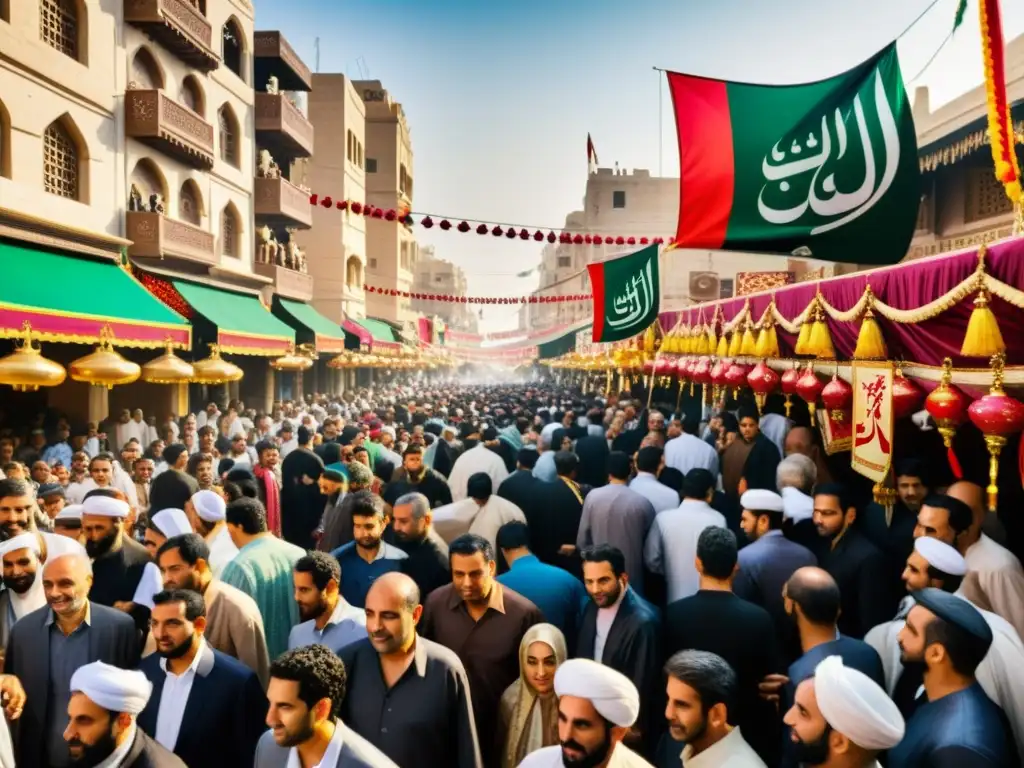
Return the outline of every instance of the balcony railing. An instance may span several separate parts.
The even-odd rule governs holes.
[[[259,222],[274,226],[308,228],[312,226],[312,209],[309,203],[309,194],[283,178],[264,178],[256,177],[254,187],[254,212]]]
[[[313,275],[275,264],[256,261],[253,265],[253,271],[258,275],[272,279],[274,292],[281,296],[299,301],[308,302],[313,298]]]
[[[213,47],[212,26],[200,10],[187,0],[124,0],[124,20],[142,30],[186,63],[206,73],[220,66],[220,57]]]
[[[129,211],[126,216],[126,238],[132,241],[128,254],[134,258],[173,259],[210,265],[217,265],[218,261],[215,248],[215,239],[212,233],[186,222],[169,218],[159,213]]]
[[[278,162],[283,165],[289,160],[302,157],[308,157],[313,154],[314,136],[313,126],[291,102],[285,95],[256,92],[255,97],[255,127],[258,145],[270,151]]]
[[[254,35],[253,47],[254,51],[254,66],[257,89],[263,89],[271,76],[278,77],[278,88],[283,91],[310,91],[312,87],[312,75],[310,70],[290,45],[283,35],[277,31],[257,31]]]
[[[179,104],[159,90],[130,90],[126,91],[125,124],[126,136],[140,140],[160,151],[198,169],[211,169],[214,163],[214,149],[213,126],[191,110]]]

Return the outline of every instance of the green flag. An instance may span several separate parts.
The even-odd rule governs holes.
[[[658,245],[650,245],[630,255],[598,263],[591,263],[587,267],[591,284],[594,304],[593,317],[593,342],[608,342],[626,339],[641,333],[658,318],[660,294]]]
[[[894,43],[873,58],[840,75],[817,82],[790,86],[751,85],[669,73],[679,138],[681,189],[676,247],[783,253],[806,249],[814,259],[876,265],[895,263],[905,256],[914,231],[919,205],[919,174],[915,130]]]

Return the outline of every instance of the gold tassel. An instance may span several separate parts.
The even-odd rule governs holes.
[[[719,339],[716,350],[716,357],[723,358],[728,356],[729,344],[729,340],[724,332]]]
[[[812,323],[807,319],[801,324],[794,351],[798,355],[806,355],[810,354],[808,346]]]
[[[727,356],[734,358],[740,355],[742,347],[742,335],[738,328],[733,331],[732,335],[729,341]]]
[[[718,340],[715,331],[715,323],[713,322],[707,326],[706,334],[707,338],[707,354],[715,355],[718,345]]]
[[[740,354],[746,356],[752,356],[756,354],[756,343],[750,323],[747,323],[742,336]]]
[[[761,359],[764,359],[770,356],[769,349],[770,340],[768,327],[762,327],[758,333],[755,349],[755,356]]]
[[[698,355],[707,355],[709,352],[709,334],[704,332],[700,327],[695,328],[696,334],[693,340],[693,354]]]
[[[869,304],[869,306],[863,317],[853,358],[864,360],[883,360],[888,358],[887,347],[879,325]]]
[[[777,332],[775,325],[772,322],[765,331],[768,337],[766,357],[773,358],[777,358],[781,356]]]
[[[834,359],[836,355],[828,327],[820,312],[811,327],[808,340],[808,354],[812,355],[820,359]]]
[[[985,289],[981,287],[974,301],[974,308],[971,314],[960,354],[967,357],[989,357],[1004,352],[1006,348],[997,320],[989,304],[989,298]]]

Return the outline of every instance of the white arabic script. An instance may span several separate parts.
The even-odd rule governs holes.
[[[650,311],[654,303],[652,269],[653,258],[647,260],[646,266],[630,280],[626,284],[624,293],[614,298],[613,307],[615,318],[606,316],[606,323],[613,328],[619,328],[633,324],[645,317]]]
[[[763,219],[772,224],[784,225],[796,222],[810,209],[816,216],[833,220],[813,228],[809,234],[817,235],[847,224],[870,210],[887,191],[895,178],[900,160],[900,144],[897,124],[888,100],[880,72],[875,71],[874,98],[885,156],[885,166],[879,179],[870,133],[859,93],[853,100],[853,111],[864,156],[864,179],[856,190],[848,193],[838,192],[834,173],[828,173],[821,179],[820,188],[825,194],[819,197],[819,180],[829,159],[841,160],[847,153],[847,138],[846,126],[840,110],[836,109],[833,116],[834,134],[830,131],[828,115],[821,117],[820,142],[812,132],[802,146],[794,139],[788,153],[792,158],[787,162],[787,152],[779,148],[780,140],[763,160],[762,173],[767,183],[762,187],[758,199],[758,210]],[[776,182],[782,192],[788,192],[792,187],[790,179],[814,171],[806,198],[790,208],[774,209],[764,202],[765,191]],[[818,150],[815,154],[803,154],[805,150]]]

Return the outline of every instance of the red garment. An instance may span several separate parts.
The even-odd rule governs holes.
[[[274,471],[258,465],[254,469],[255,476],[263,482],[268,526],[269,530],[277,536],[281,537],[281,518],[280,491]]]

